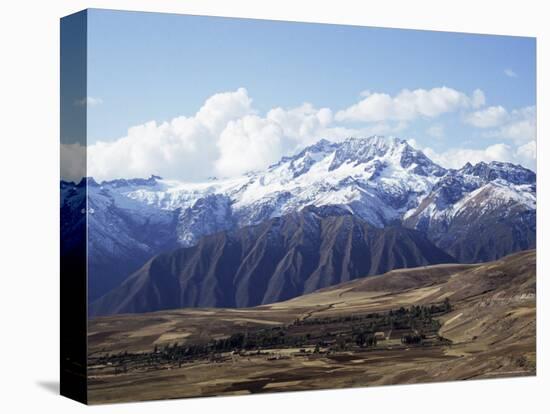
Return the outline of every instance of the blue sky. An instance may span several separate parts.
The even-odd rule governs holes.
[[[376,132],[406,138],[444,165],[469,159],[475,161],[500,157],[534,168],[534,118],[536,101],[535,68],[535,38],[529,38],[313,24],[146,13],[91,10],[88,15],[88,146],[103,142],[101,151],[124,152],[121,148],[146,139],[137,127],[131,135],[129,128],[145,124],[151,140],[182,140],[209,153],[210,168],[229,175],[240,173],[239,169],[219,169],[220,151],[236,152],[229,141],[244,140],[238,149],[257,142],[275,146],[274,157],[294,150],[315,140],[310,134],[325,134],[331,139],[339,140],[339,134]],[[173,126],[156,132],[151,130],[180,117],[196,120],[197,113],[211,97],[224,93],[236,94],[240,87],[245,89],[244,106],[237,110],[228,101],[213,109],[214,113],[238,111],[222,119],[225,124],[190,138],[188,132]],[[111,168],[97,174],[112,175],[154,173],[154,163],[166,161],[160,155],[137,166],[146,149],[136,149],[135,169],[127,171]],[[164,172],[182,179],[200,180],[201,174],[189,174],[174,167]],[[113,155],[97,163],[105,165],[116,161],[118,156]],[[267,115],[275,107],[285,111],[277,117]],[[322,126],[311,126],[311,116]],[[260,161],[245,167],[263,167]],[[211,141],[212,145],[203,147],[203,141]],[[257,117],[248,123],[243,117]],[[267,156],[263,163],[271,162],[273,157]],[[200,129],[195,123],[186,127]],[[277,138],[272,128],[279,128]],[[318,113],[325,107],[329,112]]]

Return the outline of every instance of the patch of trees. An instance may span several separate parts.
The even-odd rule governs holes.
[[[256,352],[260,354],[262,350],[273,348],[297,348],[314,347],[313,355],[321,353],[321,347],[329,351],[343,351],[355,348],[373,348],[379,346],[378,332],[401,334],[401,343],[405,345],[421,345],[428,337],[444,340],[437,335],[441,323],[433,317],[450,311],[452,309],[450,301],[447,297],[444,302],[430,305],[415,305],[408,308],[402,307],[385,312],[373,312],[369,313],[297,320],[288,325],[236,332],[224,338],[211,340],[203,343],[169,344],[161,347],[156,344],[152,352],[135,354],[124,352],[93,358],[95,363],[101,365],[112,365],[116,373],[126,372],[128,364],[144,367],[155,367],[168,363],[176,363],[179,367],[184,363],[199,359],[222,360],[227,353]]]
[[[402,336],[401,341],[404,344],[411,345],[418,344],[422,343],[422,339],[423,339],[422,335],[412,334],[407,334]]]
[[[373,347],[377,345],[377,339],[375,335],[371,333],[363,331],[356,333],[353,335],[354,341],[358,347]]]

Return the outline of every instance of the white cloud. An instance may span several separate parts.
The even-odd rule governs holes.
[[[516,152],[519,158],[525,160],[530,160],[534,163],[536,163],[536,141],[533,140],[519,147],[518,148]]]
[[[451,148],[441,152],[437,152],[430,148],[421,148],[427,156],[444,167],[451,168],[460,168],[468,162],[474,164],[481,161],[489,162],[494,161],[509,162],[522,165],[536,171],[536,108],[531,106],[509,111],[501,106],[492,106],[481,110],[473,112],[464,117],[465,122],[475,127],[488,129],[483,135],[487,138],[498,139],[500,142],[481,149]]]
[[[287,110],[279,107],[269,111],[266,116],[268,120],[277,124],[281,127],[284,135],[297,141],[303,142],[307,142],[311,140],[315,140],[315,136],[329,126],[332,122],[333,118],[332,111],[328,108],[322,108],[318,110],[309,103],[305,103],[299,107]]]
[[[438,138],[439,139],[444,137],[444,128],[441,124],[437,124],[429,127],[426,131],[426,133],[430,136],[434,138]]]
[[[335,120],[342,121],[377,122],[384,121],[409,121],[421,117],[433,118],[443,114],[466,108],[477,108],[485,104],[485,96],[481,90],[475,90],[471,97],[454,89],[446,87],[440,87],[429,90],[421,89],[412,90],[404,89],[395,96],[383,93],[371,93],[367,91],[362,93],[363,99],[357,103],[336,113]]]
[[[465,116],[464,120],[466,123],[479,128],[486,128],[498,126],[505,122],[509,117],[508,111],[504,107],[500,106],[493,106],[477,111],[471,113]]]
[[[536,139],[536,106],[529,106],[511,111],[507,117],[506,122],[495,129],[488,132],[484,135],[490,138],[497,138],[511,140],[518,144],[524,143]]]
[[[471,106],[475,109],[479,108],[485,105],[486,101],[485,95],[483,91],[479,89],[475,89],[472,95],[471,102]]]
[[[508,68],[504,70],[504,74],[509,77],[514,78],[518,77],[517,73],[511,69],[509,68]]]
[[[216,171],[223,176],[230,176],[239,174],[246,171],[260,169],[280,159],[283,154],[283,145],[284,136],[283,129],[275,122],[254,115],[250,115],[235,121],[231,121],[223,131],[217,144],[220,151],[220,156],[215,162]]]
[[[124,177],[143,177],[153,174],[190,181],[195,181],[214,174],[225,176],[237,175],[252,169],[264,168],[276,161],[282,156],[293,152],[322,138],[337,140],[352,136],[396,132],[405,126],[401,123],[377,123],[363,129],[355,129],[333,126],[333,114],[329,108],[318,109],[307,103],[292,109],[274,108],[261,118],[252,107],[252,101],[245,88],[235,91],[216,94],[209,98],[194,116],[177,118],[160,124],[153,121],[130,128],[126,136],[111,142],[98,142],[88,147],[89,174],[100,180]]]
[[[99,180],[109,179],[119,177],[143,177],[154,173],[169,177],[176,177],[183,178],[181,171],[185,171],[186,178],[192,180],[202,178],[205,172],[203,168],[210,164],[215,156],[212,152],[212,136],[209,130],[195,118],[178,117],[169,122],[158,124],[154,121],[128,129],[128,135],[113,142],[98,142],[88,147],[88,173]]]
[[[126,136],[112,142],[98,142],[88,147],[88,174],[100,180],[124,177],[143,177],[152,174],[157,174],[168,177],[189,180],[199,180],[211,174],[219,154],[216,144],[222,132],[230,121],[252,114],[251,101],[246,90],[242,88],[236,91],[217,94],[210,97],[194,116],[190,117],[181,116],[160,124],[153,121],[130,128]]]
[[[187,181],[198,181],[212,175],[233,176],[251,170],[264,168],[281,158],[323,138],[337,142],[351,136],[390,135],[398,134],[409,126],[409,119],[420,116],[431,118],[446,112],[463,108],[474,108],[485,103],[481,90],[469,97],[462,93],[448,88],[438,88],[430,90],[403,91],[394,97],[382,94],[368,94],[364,100],[380,100],[382,107],[371,107],[378,115],[370,112],[368,123],[352,128],[335,122],[342,111],[335,115],[330,108],[317,108],[308,103],[292,108],[275,107],[262,116],[254,109],[246,88],[241,88],[235,91],[220,93],[210,96],[194,115],[177,117],[161,124],[153,121],[130,128],[125,136],[110,142],[97,142],[87,147],[88,173],[99,181],[124,177],[144,177],[154,174]],[[534,159],[534,152],[528,138],[515,139],[520,136],[533,136],[528,120],[534,119],[534,107],[510,112],[507,122],[486,132],[510,139],[517,145],[517,149],[507,144],[497,144],[482,150],[453,149],[440,154],[427,148],[426,153],[445,166],[459,166],[467,161],[492,160]],[[439,137],[444,133],[442,125],[435,124],[426,131],[432,136]],[[63,150],[67,155],[75,157],[80,149],[69,147]],[[370,109],[371,101],[357,109],[364,116],[365,105]],[[71,177],[76,174],[66,170],[65,177]]]
[[[490,146],[484,149],[473,149],[453,148],[440,153],[437,152],[428,147],[423,149],[424,153],[435,162],[447,168],[460,168],[468,162],[474,164],[483,161],[488,162],[497,160],[502,161],[508,160],[511,147],[505,144],[499,143]]]
[[[205,103],[200,109],[195,116],[196,120],[207,127],[213,134],[219,134],[229,121],[255,112],[252,108],[252,100],[248,95],[246,88],[239,88],[237,91],[220,93],[214,95],[207,99]]]
[[[532,120],[525,119],[502,126],[493,136],[499,136],[517,141],[522,141],[534,138],[536,134],[536,126],[534,121]]]
[[[95,106],[100,104],[103,103],[103,99],[89,96],[88,97],[78,100],[74,101],[75,106]]]
[[[390,134],[399,132],[406,127],[406,123],[402,122],[394,123],[375,123],[364,128],[356,129],[332,125],[333,119],[332,111],[328,108],[317,109],[307,102],[298,107],[289,109],[275,108],[269,111],[264,118],[257,115],[247,116],[230,122],[222,132],[218,141],[219,157],[215,162],[216,174],[223,176],[232,176],[251,170],[261,169],[279,160],[282,156],[294,153],[305,146],[310,145],[323,138],[335,141],[339,141],[351,136],[368,136],[378,134]]]
[[[534,140],[522,146],[516,148],[510,145],[503,143],[494,144],[482,149],[476,149],[454,148],[441,152],[437,152],[430,148],[423,148],[422,150],[430,159],[444,167],[458,169],[464,166],[468,162],[475,164],[482,161],[487,162],[496,161],[509,162],[515,164],[519,164],[536,172],[536,145]]]
[[[464,117],[464,122],[475,127],[486,129],[488,130],[482,135],[487,138],[511,141],[518,146],[536,140],[536,106],[529,106],[509,111],[501,106],[492,106],[482,110],[476,111],[469,114]]]

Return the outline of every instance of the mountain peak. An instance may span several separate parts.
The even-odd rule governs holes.
[[[514,184],[531,184],[536,182],[536,174],[532,171],[523,167],[520,165],[516,165],[508,162],[492,161],[488,163],[481,161],[474,165],[469,162],[458,171],[463,174],[478,177],[488,182],[497,179],[503,179]]]
[[[436,164],[421,151],[414,148],[405,140],[395,137],[387,137],[376,135],[367,137],[350,137],[338,142],[333,142],[323,139],[305,148],[293,156],[283,157],[278,163],[271,165],[266,173],[272,176],[262,182],[271,183],[292,180],[302,177],[306,177],[308,182],[344,180],[354,179],[365,182],[374,180],[387,172],[393,174],[399,171],[398,175],[407,181],[406,175],[410,175],[426,177],[440,177],[448,171]],[[262,172],[253,176],[263,176]],[[333,174],[337,169],[341,172]]]
[[[390,164],[409,170],[412,173],[423,176],[433,175],[436,176],[441,176],[447,171],[433,162],[421,151],[416,149],[409,145],[407,141],[396,137],[387,137],[376,135],[366,138],[357,138],[351,137],[342,142],[337,149],[333,163],[330,168],[335,169],[347,162],[363,163],[374,162],[378,159],[381,163]]]
[[[389,150],[404,146],[408,146],[407,142],[396,137],[387,137],[379,135],[374,135],[367,137],[349,137],[340,143],[341,146],[346,147],[352,149],[352,148],[363,149],[367,148],[373,151],[381,152],[385,152]]]

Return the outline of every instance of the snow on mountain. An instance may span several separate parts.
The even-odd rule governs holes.
[[[212,195],[224,195],[227,199],[235,224],[240,226],[258,223],[267,219],[299,210],[308,205],[320,206],[329,205],[344,206],[352,212],[375,226],[381,227],[390,222],[400,219],[404,213],[417,205],[419,197],[426,194],[446,171],[428,159],[424,154],[408,145],[405,141],[394,138],[389,140],[376,136],[362,139],[351,138],[339,143],[331,143],[323,139],[292,157],[286,157],[263,172],[250,173],[245,176],[196,184],[157,179],[156,186],[129,186],[125,188],[117,188],[124,196],[164,210],[181,210],[180,220],[185,222],[186,209],[197,209],[196,202],[204,206],[209,203],[206,198]],[[213,212],[212,218],[216,222],[217,217],[227,217],[227,202],[215,214],[216,206],[208,206]],[[180,240],[184,243],[197,239],[186,233],[187,226],[181,225]],[[223,227],[224,223],[208,223],[208,232]],[[201,230],[195,227],[193,234],[202,236]],[[104,182],[102,186],[112,188],[111,182]]]
[[[176,220],[173,213],[129,197],[125,193],[129,188],[153,186],[156,177],[146,180],[116,180],[106,185],[99,184],[90,178],[77,184],[61,182],[62,239],[71,240],[71,221],[78,217],[86,217],[88,227],[87,242],[89,273],[95,282],[89,286],[89,299],[95,299],[118,284],[130,273],[136,270],[147,260],[158,252],[176,246],[175,226]],[[72,216],[76,217],[66,223],[63,219]],[[87,199],[83,196],[87,187]],[[68,244],[64,249],[71,249]]]
[[[475,209],[478,216],[509,206],[522,206],[529,210],[534,210],[536,206],[536,175],[532,171],[510,163],[494,162],[489,163],[481,162],[473,166],[469,162],[461,170],[449,170],[434,186],[431,191],[419,204],[417,209],[409,210],[403,217],[406,222],[425,222],[421,225],[413,226],[420,229],[427,226],[427,221],[443,221],[447,222],[468,209]]]
[[[463,262],[476,262],[493,260],[515,251],[533,248],[536,243],[536,175],[530,170],[508,163],[495,162],[487,163],[482,162],[473,166],[467,163],[461,170],[449,170],[436,184],[428,195],[421,200],[417,208],[406,213],[403,218],[403,225],[425,232],[436,245]]]
[[[299,211],[308,206],[344,209],[378,228],[397,223],[426,232],[435,239],[434,232],[445,233],[456,218],[471,213],[477,216],[494,216],[504,220],[510,211],[534,211],[536,207],[536,174],[522,167],[502,162],[467,164],[460,170],[448,170],[441,167],[403,140],[374,136],[367,138],[350,138],[338,143],[322,140],[293,156],[285,157],[264,171],[251,172],[240,177],[210,180],[202,183],[186,183],[153,176],[147,179],[120,179],[99,183],[88,178],[88,198],[91,253],[97,252],[101,262],[109,264],[108,255],[129,257],[139,252],[139,261],[167,248],[193,245],[203,236],[225,230],[263,222],[268,219]],[[69,205],[83,184],[62,183],[62,203]]]
[[[133,211],[137,220],[156,220],[169,221],[176,215],[178,242],[183,245],[192,245],[202,236],[233,227],[256,224],[268,219],[297,211],[309,205],[320,207],[328,205],[343,207],[378,228],[404,219],[451,216],[459,210],[457,203],[467,204],[467,195],[489,183],[494,187],[498,178],[503,186],[508,185],[508,195],[515,194],[514,200],[534,208],[535,174],[527,169],[507,163],[480,163],[474,166],[468,163],[461,170],[446,170],[401,139],[375,136],[367,138],[349,138],[339,143],[322,140],[291,157],[285,157],[264,171],[251,173],[236,178],[213,180],[202,183],[185,183],[153,176],[148,179],[139,179],[106,181],[97,186],[91,185],[90,204],[99,204],[99,212],[113,204],[125,211]],[[506,197],[504,190],[494,191],[493,198]]]

